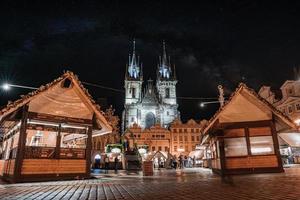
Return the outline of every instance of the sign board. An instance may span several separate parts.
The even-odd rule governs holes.
[[[153,162],[151,161],[144,161],[143,164],[143,175],[146,176],[153,176]]]

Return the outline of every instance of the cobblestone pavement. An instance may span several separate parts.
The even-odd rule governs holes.
[[[98,175],[97,179],[68,181],[44,182],[34,183],[10,184],[0,184],[0,199],[92,199],[96,199],[100,200],[109,199],[170,199],[199,199],[232,200],[236,199],[241,200],[263,199],[282,200],[300,200],[300,168],[289,168],[285,173],[277,174],[262,174],[233,176],[222,179],[222,178],[211,173],[210,170],[204,169],[166,170],[156,171],[154,177],[143,177],[139,174],[134,175],[123,173],[116,175]]]

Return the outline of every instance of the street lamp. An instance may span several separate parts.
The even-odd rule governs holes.
[[[3,84],[2,84],[1,88],[6,91],[10,90],[12,86],[13,87],[18,88],[28,89],[35,90],[39,88],[29,86],[19,85],[13,84],[5,83]]]

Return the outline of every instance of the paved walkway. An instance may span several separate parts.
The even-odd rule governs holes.
[[[228,177],[224,179],[211,173],[210,170],[204,169],[166,170],[156,171],[154,176],[150,177],[143,177],[139,174],[128,174],[121,170],[119,175],[113,175],[113,173],[97,175],[97,179],[70,181],[44,182],[36,183],[10,184],[0,184],[0,199],[82,199],[96,199],[100,200],[105,199],[157,199],[161,200],[166,199],[186,199],[241,200],[264,199],[281,200],[300,200],[300,168],[288,168],[285,173],[277,174],[268,174],[246,175]]]

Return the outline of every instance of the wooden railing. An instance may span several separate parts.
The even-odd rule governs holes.
[[[60,150],[59,157],[55,157],[56,153],[56,148],[54,147],[42,147],[26,146],[25,148],[24,159],[85,159],[86,157],[86,151],[85,149],[67,148],[61,148]]]

